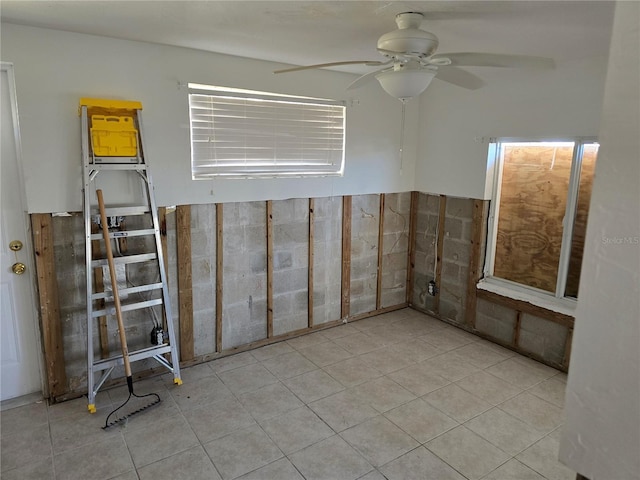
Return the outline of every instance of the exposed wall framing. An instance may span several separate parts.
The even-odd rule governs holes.
[[[188,205],[181,205],[176,207],[177,249],[178,285],[179,311],[179,319],[180,361],[188,361],[194,358],[193,317],[192,263],[191,262],[191,207]]]

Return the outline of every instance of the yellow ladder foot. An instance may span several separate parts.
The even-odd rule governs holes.
[[[96,409],[95,404],[88,404],[88,410],[90,414],[96,413]]]
[[[174,384],[178,385],[182,385],[183,382],[182,381],[180,378],[174,378]]]

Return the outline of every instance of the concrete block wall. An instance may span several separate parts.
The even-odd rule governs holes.
[[[426,311],[434,311],[435,306],[434,297],[428,294],[428,283],[435,279],[437,233],[439,214],[440,196],[419,193],[417,205],[415,237],[414,241],[415,261],[413,272],[413,290],[411,294],[411,303]]]
[[[291,199],[272,202],[273,232],[273,328],[274,336],[308,327],[308,281],[309,271],[308,267],[309,243],[309,199]]]
[[[567,327],[551,321],[525,313],[523,313],[521,319],[521,328],[519,338],[519,346],[525,350],[549,361],[558,364],[562,364],[565,352],[566,338],[568,334]]]
[[[467,199],[451,197],[447,197],[444,227],[444,233],[441,280],[438,286],[440,290],[440,303],[439,308],[441,317],[462,325],[465,321],[465,311],[468,276],[468,270],[470,262],[473,207],[474,199]]]
[[[402,193],[385,194],[383,230],[383,242],[381,307],[383,308],[400,304],[406,302],[408,254],[409,250],[409,238],[411,195],[410,191]]]
[[[476,319],[475,328],[480,332],[490,336],[503,342],[509,344],[513,341],[517,315],[516,311],[510,308],[487,301],[483,299],[478,299],[476,310]]]
[[[223,315],[222,348],[226,349],[253,342],[267,337],[267,253],[266,230],[266,202],[224,203],[223,218]]]
[[[342,263],[342,197],[326,197],[314,199],[314,242],[313,249],[314,253],[313,276],[313,323],[317,325],[340,319],[341,313],[341,285]]]
[[[360,195],[352,197],[352,206],[351,219],[352,223],[351,258],[350,315],[356,315],[376,310],[378,255],[378,245],[380,210],[380,195]]]

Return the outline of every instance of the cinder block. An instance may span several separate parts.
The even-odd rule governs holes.
[[[517,314],[515,310],[489,302],[480,298],[477,300],[476,317],[476,329],[481,332],[508,343],[512,342],[513,338]]]
[[[204,284],[194,285],[192,290],[193,296],[193,311],[195,312],[209,310],[215,310],[216,304],[216,293],[215,284],[208,283],[210,284]]]
[[[287,224],[273,225],[274,245],[285,246],[289,247],[296,244],[308,243],[309,235],[308,223],[285,223]]]
[[[299,269],[290,269],[282,271],[276,271],[273,275],[274,294],[280,294],[295,291],[305,287],[308,283],[308,268],[301,268]]]
[[[290,268],[293,266],[292,252],[288,251],[278,251],[280,252],[275,252],[274,257],[274,267],[273,265],[274,270],[280,270]]]
[[[215,308],[207,310],[194,311],[193,322],[194,354],[197,356],[209,354],[215,352],[215,346],[216,340],[215,329],[216,325],[215,318]]]
[[[447,197],[446,204],[446,216],[459,217],[471,219],[473,214],[473,207],[474,201],[473,199],[452,197]]]
[[[273,302],[274,314],[274,318],[279,318],[290,315],[293,310],[293,293],[284,293],[286,294],[274,295]]]
[[[445,227],[444,229],[445,233],[445,237],[453,239],[461,239],[463,236],[463,224],[462,220],[449,217],[445,217]]]
[[[445,238],[443,248],[443,257],[447,260],[455,263],[459,265],[468,265],[470,257],[470,246],[468,243]]]
[[[544,359],[558,364],[562,362],[564,354],[566,338],[568,331],[563,325],[525,313],[522,313],[519,342],[520,347],[527,351],[538,355]]]
[[[262,250],[266,251],[266,223],[261,225],[252,225],[244,227],[244,246],[243,250],[246,252],[262,251]]]
[[[367,295],[357,298],[352,298],[350,305],[350,315],[352,316],[376,310],[376,298],[375,294],[373,295]]]

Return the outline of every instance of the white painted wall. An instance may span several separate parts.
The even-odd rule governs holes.
[[[486,85],[474,92],[435,80],[420,98],[420,121],[418,133],[418,154],[416,174],[416,190],[462,197],[490,199],[492,181],[487,182],[487,172],[491,166],[487,164],[488,141],[490,137],[521,137],[596,136],[599,128],[602,95],[606,70],[606,54],[567,61],[557,61],[556,69],[547,71],[531,71],[520,69],[481,68],[469,69],[485,80]]]
[[[576,322],[566,398],[566,421],[559,458],[571,468],[592,480],[609,479],[631,480],[640,478],[640,135],[640,2],[617,2],[600,132],[601,144],[593,188],[576,316]]]
[[[407,191],[412,189],[415,167],[418,102],[408,106],[402,171],[399,160],[401,103],[385,94],[375,82],[354,92],[347,92],[346,87],[356,76],[328,71],[308,71],[285,75],[272,75],[277,64],[186,49],[8,24],[1,24],[1,57],[15,66],[23,146],[28,212],[81,211],[80,121],[76,112],[80,97],[116,98],[142,101],[144,111],[145,140],[156,186],[156,198],[159,205],[188,204]],[[286,179],[191,181],[187,90],[177,84],[191,82],[356,101],[347,110],[347,138],[345,177]]]

